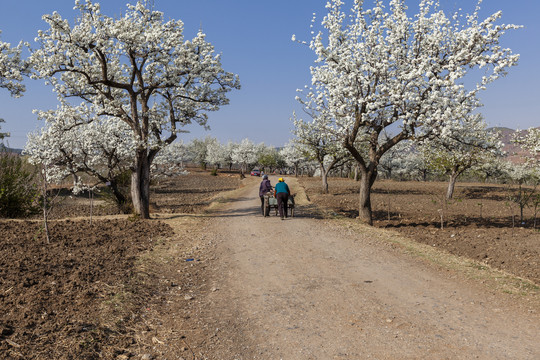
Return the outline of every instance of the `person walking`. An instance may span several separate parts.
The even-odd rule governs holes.
[[[275,187],[275,190],[278,208],[281,219],[287,218],[288,200],[290,194],[290,190],[288,186],[285,182],[283,178],[279,178],[277,183]]]
[[[269,214],[265,214],[264,199],[264,195],[272,191],[272,186],[269,179],[268,180],[268,175],[264,174],[263,179],[260,185],[259,194],[261,202],[261,208],[263,217]]]

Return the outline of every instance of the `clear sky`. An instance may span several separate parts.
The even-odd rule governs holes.
[[[268,2],[253,0],[155,0],[155,9],[162,11],[167,19],[181,19],[185,24],[186,38],[191,38],[201,26],[218,53],[222,53],[223,69],[240,75],[242,90],[230,92],[231,103],[217,112],[210,113],[210,132],[193,126],[187,129],[192,133],[180,136],[185,141],[210,135],[224,143],[230,140],[238,142],[247,137],[257,143],[263,142],[268,145],[282,146],[289,140],[292,127],[290,120],[293,111],[300,108],[295,100],[296,89],[310,83],[309,66],[313,64],[314,55],[307,47],[291,41],[292,33],[300,40],[309,40],[309,27],[313,12],[321,19],[324,15],[326,0],[276,0]],[[540,0],[484,0],[481,11],[483,18],[499,10],[503,11],[502,23],[524,24],[524,29],[509,32],[503,38],[503,45],[521,55],[519,66],[511,68],[508,76],[495,82],[481,95],[484,106],[481,110],[490,126],[503,126],[513,128],[525,128],[540,125],[540,23],[537,18],[540,13]],[[24,39],[35,47],[34,39],[38,30],[47,30],[47,24],[40,19],[42,15],[57,11],[65,18],[74,19],[73,0],[1,0],[0,27],[2,40],[15,44]],[[26,141],[26,134],[42,126],[31,110],[56,108],[56,96],[41,81],[26,79],[27,93],[20,99],[11,98],[6,90],[0,89],[0,115],[6,122],[1,124],[1,132],[11,132],[8,142],[11,147],[22,148]],[[125,8],[125,4],[136,0],[102,0],[102,12],[112,16],[119,15]],[[444,8],[452,11],[462,7],[467,13],[474,10],[476,0],[439,0]],[[419,0],[406,0],[413,12]],[[366,0],[366,4],[371,5],[372,0]]]

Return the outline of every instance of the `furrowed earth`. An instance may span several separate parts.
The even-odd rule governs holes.
[[[276,349],[263,346],[251,327],[254,322],[243,314],[240,305],[247,301],[228,292],[235,288],[222,270],[226,264],[234,268],[238,253],[228,253],[228,241],[245,241],[227,233],[220,234],[220,227],[246,216],[250,243],[259,238],[256,220],[259,199],[244,196],[245,189],[258,187],[259,177],[242,179],[236,174],[222,173],[217,176],[193,169],[189,175],[167,180],[155,185],[152,194],[152,220],[140,220],[132,216],[120,215],[115,207],[97,197],[93,202],[90,219],[90,200],[86,197],[75,197],[63,194],[53,209],[50,225],[51,243],[47,243],[40,218],[25,220],[0,219],[0,358],[7,359],[268,359],[278,353]],[[532,209],[525,209],[525,224],[520,224],[515,205],[508,201],[509,188],[501,185],[458,184],[455,199],[449,202],[442,201],[445,183],[379,181],[375,185],[372,201],[376,227],[426,245],[446,256],[472,260],[478,272],[490,267],[518,280],[518,287],[500,294],[503,304],[523,301],[529,312],[538,315],[538,286],[540,282],[540,232],[534,228]],[[295,215],[299,220],[312,219],[318,223],[347,224],[356,216],[358,186],[354,181],[330,178],[330,194],[320,194],[320,178],[289,178],[298,200]],[[395,358],[397,349],[373,347],[372,352],[376,358]],[[253,208],[232,213],[227,207],[243,201],[253,201]],[[324,352],[315,355],[307,353],[282,357],[292,359],[325,358]],[[433,352],[441,358],[468,358],[450,350],[447,354]],[[521,349],[516,358],[526,358],[539,349]],[[387,242],[392,251],[401,251],[402,246]],[[351,352],[346,358],[364,358]],[[385,325],[392,323],[392,318],[385,318]],[[276,221],[274,216],[260,221]],[[279,313],[287,312],[286,303]],[[470,286],[470,277],[462,280]]]

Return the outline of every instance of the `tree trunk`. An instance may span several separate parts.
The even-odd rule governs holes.
[[[447,190],[446,199],[449,200],[453,198],[453,195],[456,181],[459,175],[460,174],[456,172],[452,172],[452,173],[450,176],[449,182]]]
[[[109,185],[114,197],[115,197],[117,205],[118,205],[119,209],[123,209],[125,204],[128,200],[120,190],[116,181],[109,181]]]
[[[369,171],[362,171],[360,180],[359,203],[359,214],[358,218],[360,221],[369,225],[373,225],[372,213],[371,202],[370,198],[372,186],[376,178],[377,174],[376,170]]]
[[[322,183],[322,189],[324,194],[328,194],[329,190],[328,189],[328,184],[327,173],[322,165],[320,167]]]
[[[142,219],[150,219],[149,207],[150,183],[150,165],[146,154],[146,150],[139,150],[136,156],[135,167],[135,171],[132,172],[131,179],[131,193],[134,210]]]

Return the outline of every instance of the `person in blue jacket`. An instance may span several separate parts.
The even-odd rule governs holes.
[[[261,202],[261,207],[263,217],[264,216],[269,214],[265,214],[264,201],[264,195],[267,193],[272,191],[272,186],[269,179],[267,174],[263,175],[263,179],[260,185],[259,194]]]
[[[275,190],[279,213],[282,220],[287,217],[287,211],[288,207],[287,205],[290,194],[290,190],[287,184],[285,183],[283,178],[278,178],[278,182],[275,186]]]

